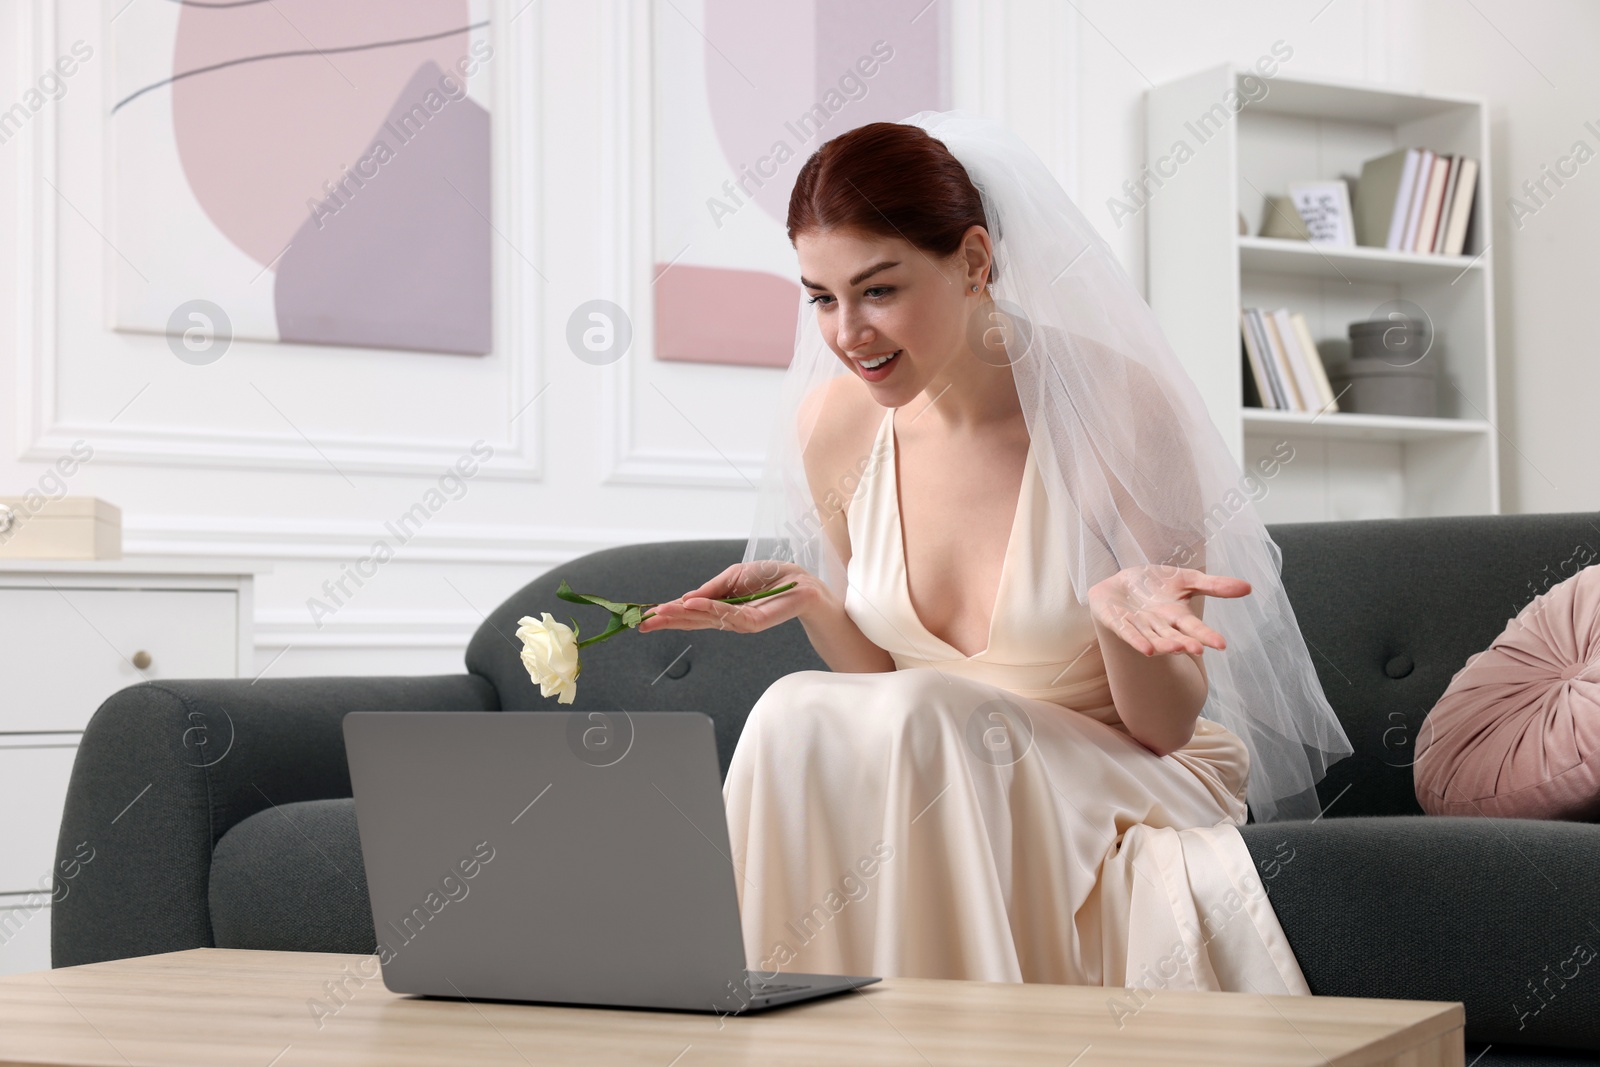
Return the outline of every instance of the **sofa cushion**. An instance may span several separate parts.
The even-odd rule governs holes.
[[[1600,565],[1585,568],[1527,604],[1487,648],[1469,658],[1426,718],[1417,742],[1414,782],[1418,801],[1429,814],[1587,820],[1600,819]]]
[[[218,841],[212,857],[208,894],[214,943],[217,947],[351,953],[375,952],[376,940],[352,798],[280,804],[257,813],[236,824]]]
[[[1460,1001],[1465,1005],[1465,1038],[1475,1042],[1565,1048],[1600,1052],[1600,1014],[1595,1011],[1595,983],[1600,980],[1600,934],[1593,922],[1600,913],[1600,825],[1564,821],[1418,815],[1295,820],[1249,825],[1240,828],[1274,912],[1314,995]]]

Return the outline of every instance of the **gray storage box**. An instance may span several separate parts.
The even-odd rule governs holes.
[[[1377,358],[1347,360],[1331,364],[1326,368],[1330,385],[1338,399],[1339,411],[1363,414],[1433,417],[1437,415],[1437,376],[1434,370],[1436,362],[1425,359],[1409,366],[1397,366]]]
[[[1431,417],[1437,416],[1438,358],[1427,358],[1434,341],[1430,322],[1401,314],[1349,323],[1350,358],[1326,366],[1329,382],[1339,400],[1339,411],[1366,414]]]
[[[1350,358],[1354,360],[1379,359],[1392,364],[1412,364],[1420,362],[1431,348],[1433,337],[1431,327],[1408,316],[1398,316],[1391,319],[1379,319],[1350,322],[1347,329],[1350,345]]]

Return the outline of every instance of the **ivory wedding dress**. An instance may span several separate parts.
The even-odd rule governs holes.
[[[1235,733],[1204,717],[1184,748],[1160,758],[1132,738],[1117,716],[1088,607],[1077,602],[1031,447],[984,650],[966,657],[922,626],[907,592],[894,453],[893,408],[878,429],[874,455],[889,457],[867,469],[847,509],[851,554],[845,610],[866,636],[893,656],[897,670],[881,673],[799,672],[780,678],[756,702],[734,753],[724,789],[748,965],[758,970],[1310,994],[1238,829],[1246,820],[1247,751]]]

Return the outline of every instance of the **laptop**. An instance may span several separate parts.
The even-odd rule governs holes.
[[[747,971],[712,719],[700,712],[357,712],[345,715],[343,728],[383,982],[393,992],[426,996],[739,1014],[849,991],[879,978]]]

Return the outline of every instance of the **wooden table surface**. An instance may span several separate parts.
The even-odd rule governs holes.
[[[1462,1003],[895,979],[830,998],[739,1017],[412,998],[385,989],[373,956],[216,949],[197,949],[0,978],[0,1065],[180,1065],[276,1067],[317,1064],[395,1067],[464,1063],[488,1065],[636,1065],[642,1067],[873,1065],[1047,1065],[1051,1067],[1212,1065],[1458,1067],[1463,1064]]]

